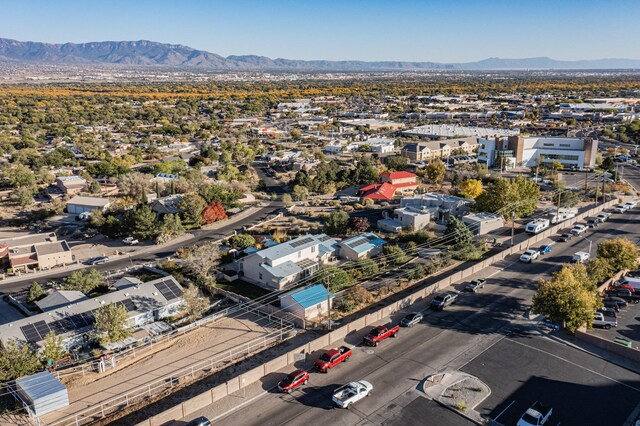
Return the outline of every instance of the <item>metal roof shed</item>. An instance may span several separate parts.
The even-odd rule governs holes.
[[[16,389],[24,401],[28,404],[35,415],[39,416],[69,406],[68,392],[66,388],[54,375],[47,371],[39,373],[16,380]]]

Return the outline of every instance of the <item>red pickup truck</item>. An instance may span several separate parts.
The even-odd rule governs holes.
[[[341,346],[341,347],[334,349],[329,350],[318,359],[315,363],[315,367],[319,372],[326,373],[330,369],[343,362],[346,362],[352,355],[352,350],[345,346]]]
[[[369,334],[364,337],[364,343],[370,346],[377,346],[379,342],[389,337],[396,337],[399,330],[399,325],[394,326],[379,326],[372,329]]]

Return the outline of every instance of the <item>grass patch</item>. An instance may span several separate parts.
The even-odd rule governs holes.
[[[215,284],[216,287],[221,289],[235,293],[239,295],[247,297],[251,299],[256,299],[263,296],[271,293],[271,291],[262,288],[252,284],[245,282],[241,280],[236,280],[231,282],[220,282]]]

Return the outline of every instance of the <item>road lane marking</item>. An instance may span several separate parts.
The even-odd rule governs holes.
[[[579,368],[606,379],[634,390],[640,393],[640,389],[623,382],[621,382],[611,377],[607,376],[589,368],[583,366],[577,363],[568,360],[562,357],[547,351],[519,342],[509,338],[505,339],[511,342],[523,346],[548,355],[558,359],[575,366]]]
[[[516,401],[517,400],[513,400],[509,405],[498,414],[493,420],[493,421],[497,421],[499,417],[507,411]]]

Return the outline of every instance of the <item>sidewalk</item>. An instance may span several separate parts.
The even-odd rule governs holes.
[[[423,390],[426,396],[455,412],[478,424],[485,424],[488,420],[475,410],[475,407],[491,395],[491,390],[486,384],[476,377],[456,370],[450,370],[428,376],[423,383]]]

